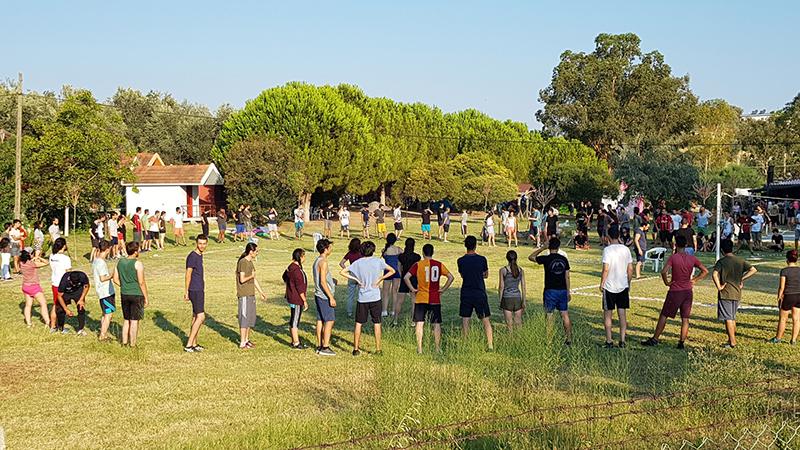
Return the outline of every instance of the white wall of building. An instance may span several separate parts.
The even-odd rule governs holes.
[[[174,212],[176,207],[186,207],[187,198],[187,194],[184,188],[180,186],[168,186],[140,185],[137,192],[133,192],[132,186],[126,186],[126,214],[129,216],[133,214],[138,206],[143,209],[149,209],[151,213],[156,210],[163,211],[167,211],[168,215]]]

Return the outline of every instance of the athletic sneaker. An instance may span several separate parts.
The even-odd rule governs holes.
[[[676,347],[676,348],[681,350],[685,349],[685,345],[683,341],[679,341],[679,342]]]
[[[360,356],[360,350],[356,349],[355,349],[352,351],[352,355],[355,356]]]
[[[188,353],[191,353],[195,351],[193,347],[184,347],[184,351]]]
[[[303,350],[307,348],[304,344],[300,343],[296,344],[292,344],[291,347],[292,349],[297,350]]]
[[[76,333],[77,336],[86,336],[87,334],[83,328]]]
[[[383,311],[381,314],[382,317],[388,317],[388,315],[389,315],[387,311]]]
[[[726,343],[722,345],[723,348],[728,349],[734,349],[737,347],[734,345],[729,344],[731,343]]]
[[[620,349],[621,348],[625,348],[626,346],[626,342],[624,341],[620,341],[618,345]]]
[[[603,346],[604,348],[609,349],[614,348],[614,343],[612,342],[606,342]]]
[[[317,353],[322,356],[334,356],[337,354],[329,348],[325,347],[322,347]]]
[[[321,346],[317,346],[315,349],[315,353],[318,354],[321,352],[319,351],[323,348]]]
[[[646,340],[641,342],[641,345],[650,347],[653,346],[657,346],[659,343],[660,342],[656,339],[652,337],[651,337]]]
[[[61,334],[69,334],[70,332],[70,330],[65,328],[61,330]]]
[[[205,348],[199,345],[194,345],[196,346],[192,347],[194,352],[201,352],[205,350]]]
[[[52,334],[58,332],[58,329],[56,328],[50,328],[50,333]]]
[[[251,341],[247,341],[244,345],[249,348],[255,348],[255,344]]]
[[[779,339],[775,337],[774,337],[770,339],[769,338],[768,342],[773,344],[777,344],[781,343],[781,339]]]
[[[568,347],[572,346],[571,345],[571,341],[569,340],[565,340],[564,345]]]

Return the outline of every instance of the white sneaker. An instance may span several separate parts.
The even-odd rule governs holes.
[[[87,334],[83,328],[76,333],[77,336],[86,336]]]
[[[388,313],[387,311],[383,311],[381,315],[383,316],[381,317],[388,317]]]

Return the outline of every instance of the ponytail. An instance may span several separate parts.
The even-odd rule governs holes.
[[[292,260],[296,262],[302,269],[302,257],[305,253],[305,251],[301,248],[297,248],[293,250],[292,255]]]
[[[389,233],[386,237],[385,247],[384,248],[381,255],[383,256],[388,249],[390,247],[395,244],[396,240],[397,242],[397,236],[393,233]]]
[[[251,253],[257,249],[257,244],[256,244],[252,242],[248,242],[246,245],[245,249],[241,256],[239,257],[238,261],[240,261]]]
[[[520,270],[517,261],[517,254],[515,250],[511,250],[506,253],[506,258],[509,264],[509,267],[514,278],[518,278],[520,274]]]

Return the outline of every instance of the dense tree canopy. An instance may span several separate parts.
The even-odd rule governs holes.
[[[659,143],[675,140],[693,129],[697,100],[690,90],[688,76],[674,77],[662,54],[657,51],[642,53],[639,36],[630,33],[621,35],[599,34],[595,40],[595,50],[591,53],[565,51],[553,72],[551,84],[540,92],[539,100],[546,106],[535,114],[547,132],[579,140],[595,149],[599,156],[606,158],[621,144],[633,144]]]
[[[663,147],[643,149],[639,152],[627,151],[614,159],[614,171],[615,177],[629,185],[624,197],[640,195],[653,202],[665,200],[668,207],[685,207],[695,195],[692,188],[700,181],[698,169],[690,163],[686,155]]]

